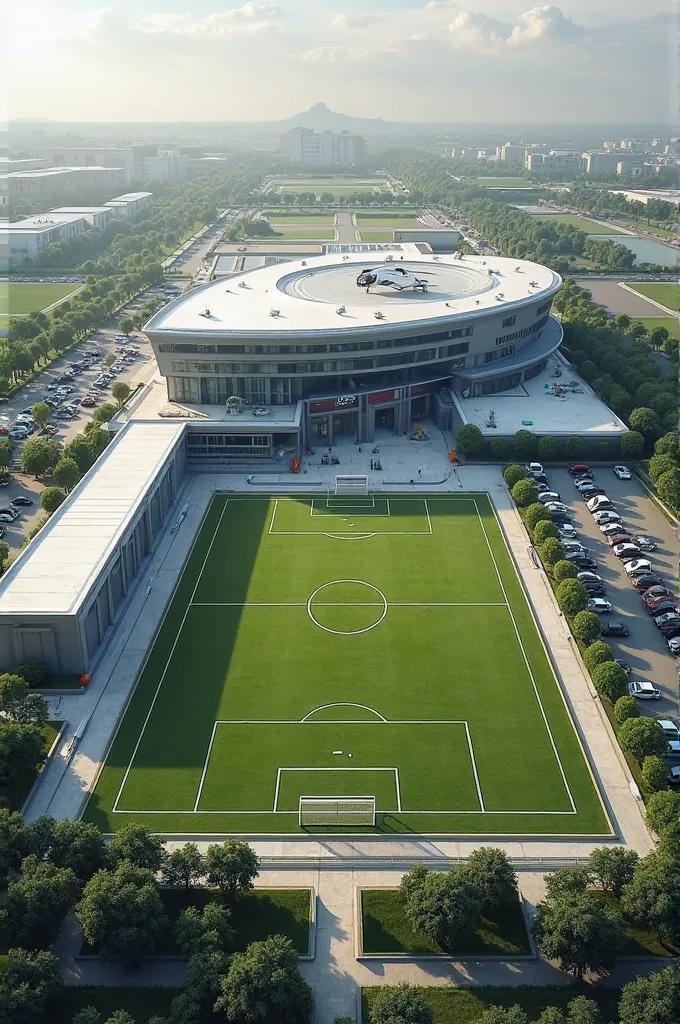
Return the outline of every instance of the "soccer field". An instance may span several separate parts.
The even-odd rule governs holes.
[[[76,283],[28,282],[12,282],[0,289],[0,315],[18,315],[41,310],[64,298],[83,286]]]
[[[210,505],[84,814],[109,832],[137,819],[164,833],[253,833],[297,832],[299,797],[375,797],[377,831],[399,833],[545,834],[610,835],[611,828],[487,495],[446,497],[249,497],[217,494]]]

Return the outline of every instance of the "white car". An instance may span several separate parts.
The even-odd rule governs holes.
[[[599,526],[600,530],[604,535],[606,537],[620,533],[624,531],[624,527],[620,520],[613,522],[607,522]]]
[[[559,492],[548,490],[538,493],[538,502],[544,503],[561,502],[561,496]]]
[[[529,462],[525,467],[529,473],[533,476],[538,476],[544,474],[544,469],[541,463],[537,462]]]
[[[609,510],[612,508],[612,501],[605,495],[599,495],[594,497],[587,502],[587,507],[590,512],[593,513],[600,511]]]
[[[558,523],[557,527],[560,538],[573,538],[577,537],[577,531],[571,524],[565,523]]]
[[[652,565],[648,560],[640,558],[635,558],[624,564],[624,570],[629,577],[633,577],[639,575],[652,572]]]
[[[617,478],[621,480],[631,480],[631,472],[627,466],[623,465],[617,465],[613,467],[613,471]]]
[[[417,277],[405,268],[397,265],[387,264],[383,266],[364,270],[358,276],[356,282],[358,286],[368,289],[372,286],[392,287],[399,291],[411,288],[415,291],[427,292],[428,281]],[[120,336],[116,336],[116,340],[121,340]]]
[[[610,613],[612,610],[612,603],[602,598],[592,598],[588,600],[586,608],[590,612],[601,614]]]
[[[637,558],[641,553],[641,549],[635,544],[627,542],[623,542],[613,546],[612,550],[615,556],[625,561],[628,560]]]
[[[621,523],[621,515],[613,509],[606,509],[594,514],[593,518],[596,524],[601,526],[606,524]]]
[[[661,690],[649,682],[637,680],[628,682],[629,695],[641,700],[650,699],[658,700],[661,696]]]
[[[576,552],[585,554],[588,550],[582,543],[575,539],[565,539],[561,543],[566,552]]]

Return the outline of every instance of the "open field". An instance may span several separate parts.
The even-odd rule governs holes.
[[[617,236],[622,237],[622,233],[614,228],[588,219],[577,215],[563,214],[553,214],[551,215],[536,215],[537,219],[558,224],[568,224],[588,234],[600,234],[610,236]]]
[[[510,1007],[517,1004],[525,1011],[530,1021],[536,1021],[546,1007],[555,1006],[565,1011],[568,1003],[580,995],[597,1002],[601,1012],[603,1024],[613,1024],[618,1018],[616,1008],[621,992],[615,988],[575,983],[571,985],[545,986],[510,986],[506,987],[484,986],[470,988],[436,985],[418,988],[433,1013],[433,1024],[477,1024],[484,1011],[494,1006]],[[370,1008],[372,996],[378,991],[378,987],[362,988],[362,1021],[366,1024],[371,1024]]]
[[[525,178],[513,177],[478,177],[476,180],[478,186],[482,188],[486,187],[491,188],[533,188],[532,182]]]
[[[490,503],[485,494],[449,497],[389,496],[250,497],[217,494],[210,505],[84,815],[110,832],[131,821],[145,821],[156,831],[191,833],[297,833],[299,797],[376,797],[376,831],[426,833],[610,835],[611,828]],[[342,832],[342,823],[321,825],[320,832]]]
[[[276,234],[273,236],[268,236],[264,239],[259,238],[250,240],[257,241],[312,240],[332,240],[334,236],[334,229],[331,224],[326,228],[308,228],[305,226],[295,227],[288,225],[272,225]]]
[[[0,315],[19,315],[41,310],[63,299],[81,287],[79,284],[67,283],[11,282],[0,287]]]
[[[264,215],[270,222],[276,231],[281,224],[285,229],[292,224],[304,227],[318,225],[331,226],[335,224],[335,219],[333,215],[306,215],[298,213],[281,213],[272,211]]]
[[[285,191],[294,191],[301,192],[310,190],[314,188],[323,191],[331,191],[336,188],[349,188],[361,191],[374,186],[383,186],[387,184],[386,179],[378,177],[374,178],[355,178],[338,176],[330,178],[318,177],[283,177],[272,178],[270,185],[274,187],[282,186]]]
[[[663,327],[667,329],[670,337],[680,339],[680,324],[677,319],[670,317],[651,317],[642,316],[635,318],[640,320],[647,328],[649,333],[656,327]]]
[[[640,294],[660,303],[669,309],[678,311],[680,308],[680,285],[673,282],[627,282],[628,286]]]
[[[363,218],[357,217],[357,225],[362,232],[367,228],[379,228],[392,230],[401,228],[422,227],[426,226],[416,217],[411,216],[400,219],[390,217],[378,218]]]
[[[360,237],[362,242],[391,242],[393,239],[393,228],[389,229],[375,230],[370,229],[366,230],[362,226],[360,230]]]
[[[364,212],[356,210],[355,214],[358,225],[368,224],[369,225],[391,223],[401,226],[407,226],[408,223],[419,223],[416,210],[400,211],[398,210],[381,212],[373,210]]]
[[[633,230],[641,232],[645,232],[670,240],[675,239],[678,235],[678,230],[665,228],[653,224],[649,224],[645,221],[635,221],[635,222],[625,225]]]

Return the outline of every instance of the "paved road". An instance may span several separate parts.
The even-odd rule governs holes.
[[[677,667],[662,636],[644,609],[639,595],[628,581],[621,562],[615,557],[577,492],[566,468],[548,471],[549,482],[561,493],[563,499],[574,511],[576,518],[575,525],[584,544],[598,563],[597,573],[604,579],[607,589],[606,597],[613,605],[612,617],[620,618],[630,629],[630,637],[619,640],[607,638],[617,656],[631,663],[634,678],[652,681],[662,689],[664,697],[658,701],[641,703],[642,712],[657,717],[678,716],[678,682]],[[675,587],[677,568],[677,543],[674,529],[648,497],[637,480],[619,481],[608,466],[594,471],[595,481],[605,486],[628,528],[637,534],[650,536],[657,544],[656,551],[645,554],[656,570],[668,579],[669,586]]]

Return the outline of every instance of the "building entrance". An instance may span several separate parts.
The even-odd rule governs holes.
[[[388,408],[378,409],[375,412],[375,425],[376,429],[383,428],[390,430],[394,430],[395,420],[395,410],[393,406]]]

